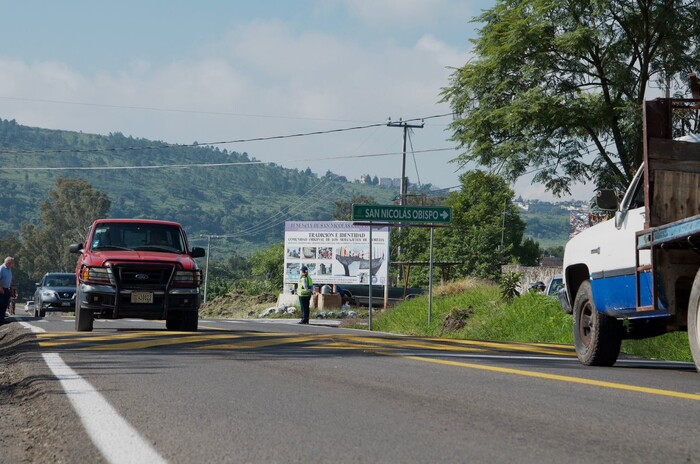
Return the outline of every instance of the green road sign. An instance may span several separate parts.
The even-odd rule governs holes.
[[[418,223],[450,224],[452,216],[450,207],[430,207],[408,206],[384,205],[353,204],[352,219],[354,221],[393,222]]]

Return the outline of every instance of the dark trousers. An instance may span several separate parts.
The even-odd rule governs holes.
[[[10,288],[3,288],[3,292],[0,296],[0,322],[2,322],[6,315],[6,311],[8,307],[10,299]],[[307,306],[308,308],[308,303]]]
[[[310,301],[311,297],[310,295],[306,296],[299,295],[299,300],[301,308],[301,322],[308,322],[310,314]]]

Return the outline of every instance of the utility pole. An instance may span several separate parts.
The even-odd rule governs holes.
[[[400,188],[399,203],[402,207],[406,204],[407,188],[408,183],[405,175],[406,166],[407,138],[408,130],[414,128],[424,128],[424,122],[422,119],[420,125],[416,124],[411,124],[403,121],[401,117],[398,122],[393,122],[388,117],[387,126],[392,127],[403,127],[403,140],[402,163],[402,167],[400,183]],[[397,249],[397,259],[400,260],[401,252],[401,245]],[[402,278],[401,271],[402,267],[399,267],[398,274],[400,280]],[[402,228],[399,226],[399,236],[403,238]]]
[[[424,128],[424,120],[419,124],[410,124],[404,121],[400,118],[398,122],[392,122],[390,117],[387,122],[387,126],[392,127],[403,127],[403,140],[402,163],[402,172],[401,176],[399,204],[405,206],[407,193],[407,182],[405,173],[406,163],[407,141],[407,134],[409,129],[416,128]]]
[[[207,301],[208,277],[208,273],[210,253],[210,247],[212,235],[199,235],[202,237],[207,237],[207,246],[206,259],[204,279],[204,289],[203,302],[206,303]]]

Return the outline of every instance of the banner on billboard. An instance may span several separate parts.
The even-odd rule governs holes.
[[[286,221],[285,229],[284,283],[297,283],[302,265],[307,267],[314,284],[369,284],[370,267],[374,285],[385,285],[388,280],[389,254],[389,227],[373,227],[372,232],[372,252],[370,258],[369,241],[370,227],[355,225],[349,221]]]

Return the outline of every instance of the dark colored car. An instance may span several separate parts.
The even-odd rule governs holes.
[[[74,311],[75,307],[76,277],[74,273],[46,273],[37,285],[34,297],[34,317],[45,317],[47,311]]]

